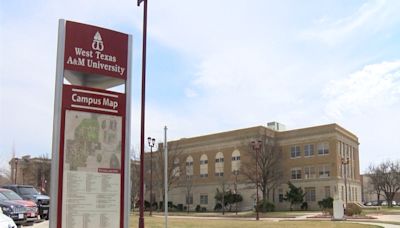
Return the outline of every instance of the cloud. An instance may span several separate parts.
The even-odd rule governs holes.
[[[194,90],[190,88],[186,88],[185,91],[185,93],[186,97],[191,98],[197,97],[198,95],[198,93]]]
[[[301,35],[302,39],[317,41],[330,45],[335,45],[344,42],[352,37],[359,37],[360,33],[375,33],[380,31],[385,27],[391,24],[391,21],[398,20],[396,16],[398,13],[394,6],[387,4],[387,1],[383,0],[379,0],[377,1],[369,1],[363,4],[360,8],[350,15],[348,16],[333,20],[330,20],[326,15],[317,20],[313,28],[305,30]]]
[[[347,78],[339,80],[331,81],[324,91],[324,96],[327,100],[327,103],[325,111],[327,115],[336,118],[343,118],[346,113],[360,114],[364,112],[370,112],[376,109],[396,104],[400,99],[400,60],[380,63],[366,66],[361,70],[351,74]]]

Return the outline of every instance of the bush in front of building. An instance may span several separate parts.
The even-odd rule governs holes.
[[[200,212],[201,210],[201,206],[199,205],[197,205],[195,209],[196,212]]]
[[[307,202],[303,202],[301,205],[301,210],[308,210],[308,203]]]
[[[318,204],[324,214],[328,214],[333,215],[333,199],[332,197],[329,197],[325,198],[320,201],[318,201]]]
[[[214,206],[214,211],[218,211],[222,210],[222,204],[220,203],[216,203],[215,208]]]
[[[288,185],[289,190],[286,193],[284,200],[289,202],[290,204],[290,208],[291,212],[293,210],[293,206],[301,204],[304,202],[304,198],[305,194],[302,188],[301,187],[297,187],[292,183],[289,180]]]
[[[348,203],[346,208],[345,211],[345,215],[347,216],[360,215],[362,211],[361,207],[353,203]]]
[[[275,210],[275,205],[271,202],[266,199],[264,199],[258,203],[258,211],[263,212],[271,212]]]
[[[179,212],[183,211],[184,207],[183,204],[177,204],[177,211],[181,211]]]

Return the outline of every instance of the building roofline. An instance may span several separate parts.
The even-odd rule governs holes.
[[[186,137],[170,141],[168,142],[170,143],[174,143],[180,141],[187,142],[196,141],[208,138],[213,138],[226,136],[230,135],[244,131],[267,130],[273,133],[282,134],[290,133],[298,131],[308,131],[324,127],[331,128],[332,128],[332,130],[338,131],[343,134],[355,141],[358,142],[358,137],[354,134],[348,130],[336,123],[329,123],[331,124],[318,125],[309,127],[299,128],[282,131],[277,131],[272,129],[265,126],[260,125],[251,127],[237,129],[214,133],[191,137]]]
[[[329,124],[319,125],[308,127],[294,129],[283,131],[281,131],[277,134],[293,133],[301,131],[312,131],[312,130],[325,127],[326,128],[330,128],[343,134],[355,141],[358,142],[358,137],[354,134],[348,130],[336,123],[331,123]]]
[[[267,129],[273,132],[275,132],[274,130],[261,125],[259,125],[257,126],[243,128],[232,130],[225,131],[214,133],[207,134],[191,137],[185,137],[178,139],[169,141],[167,142],[172,143],[180,141],[186,141],[190,142],[191,141],[195,141],[200,140],[206,138],[212,138],[226,136],[244,131],[260,130],[264,130]]]

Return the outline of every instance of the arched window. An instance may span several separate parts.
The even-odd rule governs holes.
[[[202,154],[204,155],[201,155],[200,160],[200,177],[203,178],[208,177],[208,158],[206,154]]]
[[[193,158],[192,156],[188,156],[186,160],[186,175],[188,176],[192,176],[193,174]]]
[[[235,150],[234,152],[233,150],[232,157],[232,161],[231,165],[232,169],[232,173],[235,175],[238,175],[239,174],[240,166],[240,154],[239,150]]]
[[[223,176],[224,174],[224,157],[222,153],[223,152],[219,152],[216,154],[215,165],[215,176]]]

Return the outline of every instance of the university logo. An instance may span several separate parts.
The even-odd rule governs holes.
[[[97,31],[94,37],[94,39],[92,45],[92,49],[99,51],[103,51],[104,50],[104,46],[100,33]]]

